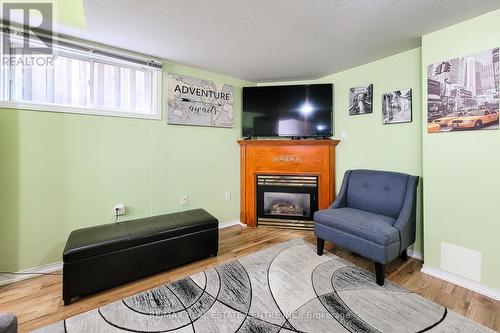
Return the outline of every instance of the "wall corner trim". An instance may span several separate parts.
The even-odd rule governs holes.
[[[495,289],[487,286],[478,282],[468,279],[458,275],[436,268],[424,264],[421,270],[421,272],[432,276],[446,281],[457,285],[498,301],[500,301],[500,290]]]

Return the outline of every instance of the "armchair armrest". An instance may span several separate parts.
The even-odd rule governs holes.
[[[343,180],[341,187],[335,201],[329,206],[329,209],[335,209],[345,207],[347,206],[347,191],[349,180],[349,179],[351,172],[349,169],[345,174]]]
[[[399,231],[401,240],[401,244],[400,253],[415,242],[416,226],[416,222],[417,188],[419,180],[419,176],[410,176],[407,183],[405,196],[400,214],[394,224],[394,227]]]

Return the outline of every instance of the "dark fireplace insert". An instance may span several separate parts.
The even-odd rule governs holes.
[[[267,226],[300,229],[313,229],[313,215],[318,209],[318,176],[286,175],[257,175],[257,189],[256,194],[257,198],[257,226]]]

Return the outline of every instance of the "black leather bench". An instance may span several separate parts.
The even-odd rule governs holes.
[[[69,236],[63,254],[63,299],[65,305],[70,304],[72,298],[92,293],[168,269],[180,265],[211,256],[216,256],[218,251],[218,220],[203,209],[197,209],[182,212],[86,228],[73,231]]]

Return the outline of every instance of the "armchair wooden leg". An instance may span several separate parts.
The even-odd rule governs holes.
[[[324,247],[324,245],[325,241],[323,239],[317,238],[317,253],[319,256],[323,255]]]
[[[400,257],[403,261],[407,261],[408,259],[407,249],[403,250],[400,256]]]
[[[375,269],[376,277],[376,281],[378,285],[382,286],[384,285],[385,275],[385,268],[384,264],[382,264],[375,262]]]

